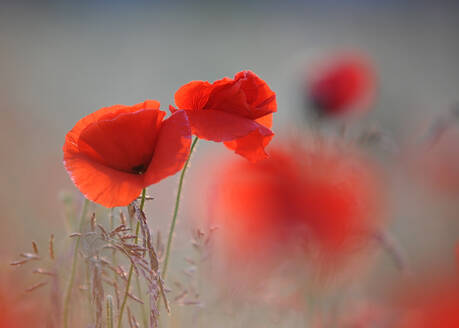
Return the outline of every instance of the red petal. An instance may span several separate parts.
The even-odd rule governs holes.
[[[132,106],[117,105],[103,108],[81,119],[67,135],[63,148],[64,156],[64,164],[73,182],[88,199],[107,207],[123,206],[127,205],[134,200],[145,186],[144,181],[144,176],[125,172],[113,168],[129,168],[130,162],[134,158],[133,164],[138,159],[142,160],[145,155],[152,150],[146,148],[151,147],[155,135],[154,131],[156,124],[161,121],[164,113],[158,110],[160,104],[156,101],[148,101]],[[131,159],[121,158],[116,152],[112,144],[113,140],[120,143],[128,154],[132,155]],[[128,144],[139,151],[140,155],[125,148]],[[101,132],[107,133],[110,137],[102,141]],[[152,137],[141,140],[141,131],[145,136],[152,135]]]
[[[217,142],[230,141],[246,136],[253,131],[260,130],[263,135],[273,134],[268,128],[250,119],[224,112],[215,110],[190,110],[185,113],[187,113],[193,133],[200,138]]]
[[[159,133],[153,157],[149,167],[145,175],[145,184],[149,185],[157,182],[164,178],[174,174],[183,168],[183,166],[189,156],[191,139],[191,131],[188,119],[186,113],[183,111],[177,111],[170,117],[163,122],[161,129]]]
[[[179,89],[175,94],[175,103],[179,109],[202,109],[206,104],[208,100],[210,93],[212,89],[212,85],[206,81],[193,81],[187,84],[186,84]]]
[[[256,162],[260,160],[265,159],[269,157],[264,149],[269,143],[274,135],[271,131],[265,128],[261,128],[253,131],[249,134],[241,138],[234,140],[235,141],[224,142],[225,146],[234,151],[238,154],[246,158],[252,162]]]
[[[91,124],[81,132],[78,142],[79,151],[98,163],[103,164],[111,168],[127,172],[132,173],[132,168],[142,165],[148,165],[152,157],[155,145],[156,138],[162,122],[165,112],[158,110],[142,110],[132,113],[126,113],[118,114],[115,119],[105,120],[105,115],[98,121]]]
[[[103,117],[109,119],[114,117],[121,113],[128,113],[137,111],[141,109],[159,109],[160,105],[159,101],[153,100],[146,100],[145,102],[137,104],[133,106],[119,105],[115,105],[107,107],[102,108],[93,113],[90,114],[79,120],[74,127],[66,136],[66,142],[64,146],[64,152],[66,148],[70,148],[77,146],[78,139],[83,129],[85,129],[88,125],[97,121]],[[109,115],[105,117],[105,115]]]
[[[214,83],[212,92],[208,98],[208,102],[205,108],[218,110],[242,116],[247,118],[256,119],[276,111],[277,106],[274,92],[269,87],[265,82],[253,73],[249,71],[244,71],[237,74],[234,80],[226,79],[221,80]]]
[[[125,206],[132,202],[140,193],[144,186],[142,176],[123,172],[118,170],[112,169],[102,164],[96,162],[90,159],[85,155],[78,152],[70,151],[64,154],[64,164],[73,182],[85,196],[87,199],[107,207]]]
[[[275,95],[275,93],[271,90],[266,82],[260,78],[254,73],[250,71],[242,71],[235,75],[234,79],[241,82],[241,88],[245,91],[247,102],[259,111],[267,113],[277,112],[277,105]]]
[[[268,114],[270,115],[266,115],[255,120],[257,122],[262,125],[266,126],[267,128],[271,128],[272,126],[273,114]]]

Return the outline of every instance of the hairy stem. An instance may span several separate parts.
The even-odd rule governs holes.
[[[63,324],[64,328],[67,328],[68,326],[69,304],[72,292],[76,271],[77,264],[78,260],[78,253],[81,236],[77,236],[76,238],[74,250],[73,254],[73,258],[70,277],[64,300]],[[79,223],[79,232],[81,233],[82,228],[84,223],[89,203],[89,200],[85,199],[83,205]]]
[[[175,205],[171,224],[167,242],[167,245],[162,273],[162,277],[165,279],[169,262],[172,241],[179,209],[181,194],[183,186],[184,177],[190,161],[191,156],[196,145],[199,137],[195,137],[192,143],[189,156],[182,170],[180,177],[178,188]]]
[[[122,327],[122,322],[124,310],[127,300],[130,286],[134,269],[134,265],[131,263],[130,269],[128,274],[128,278],[125,291],[119,313],[117,327],[120,328]],[[142,194],[140,206],[140,210],[142,211],[145,203],[146,189],[145,187],[142,191]],[[137,221],[135,235],[135,244],[139,243],[138,242],[139,233],[140,227],[140,223],[141,222]]]

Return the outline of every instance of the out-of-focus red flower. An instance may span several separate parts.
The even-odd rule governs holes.
[[[218,226],[216,241],[217,249],[223,253],[218,257],[231,266],[231,273],[246,269],[258,277],[265,277],[271,271],[287,263],[310,262],[319,262],[322,270],[325,266],[337,267],[351,254],[365,245],[377,228],[381,217],[381,199],[379,179],[375,172],[368,163],[353,153],[341,149],[332,144],[321,146],[302,147],[284,144],[270,149],[270,158],[254,164],[243,161],[232,162],[222,169],[209,200],[213,209],[210,214],[212,225]]]
[[[324,62],[316,67],[316,71],[312,73],[312,77],[309,83],[309,93],[310,101],[321,116],[335,116],[352,112],[368,110],[374,100],[376,84],[375,74],[368,60],[361,56],[354,55],[352,56],[341,56]]]
[[[42,311],[43,310],[42,306],[35,302],[32,302],[25,300],[21,302],[13,301],[11,296],[3,292],[0,295],[0,328],[18,328],[41,327],[46,327],[46,318]]]
[[[458,268],[459,266],[459,243],[457,243],[455,250],[456,261]]]
[[[396,328],[430,328],[435,327],[454,328],[459,327],[459,280],[455,278],[445,278],[445,280],[438,281],[428,280],[410,287],[401,298],[396,306],[399,316],[397,324],[391,325]]]
[[[410,162],[415,164],[415,171],[419,179],[427,185],[435,190],[440,192],[444,195],[450,195],[454,196],[459,194],[459,129],[452,128],[445,131],[430,143],[426,145],[410,157]]]
[[[370,303],[360,302],[356,304],[345,304],[346,308],[342,313],[342,317],[339,321],[339,324],[334,326],[345,328],[357,328],[380,327],[391,327],[390,322],[390,313],[388,309],[381,305],[376,303]]]
[[[272,125],[272,113],[276,111],[277,107],[275,94],[266,83],[251,71],[243,71],[236,74],[234,79],[224,78],[211,84],[206,81],[193,81],[181,87],[175,94],[175,102],[178,108],[187,111],[193,134],[201,138],[217,142],[224,142],[225,146],[253,162],[267,157],[264,149],[270,141],[274,134],[270,129]],[[169,106],[172,112],[176,111],[175,107]]]
[[[138,197],[142,189],[167,177],[174,174],[182,168],[189,154],[191,132],[186,114],[182,111],[177,112],[167,119],[163,120],[166,113],[159,110],[159,102],[152,100],[148,100],[133,106],[117,105],[103,108],[81,119],[67,135],[63,147],[65,167],[74,183],[88,199],[107,207],[123,206],[127,205]]]

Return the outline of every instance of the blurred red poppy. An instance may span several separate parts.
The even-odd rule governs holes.
[[[197,137],[217,142],[224,142],[225,146],[253,162],[267,157],[264,149],[270,141],[274,134],[270,129],[272,125],[272,113],[277,110],[276,98],[275,94],[266,83],[251,71],[243,71],[236,74],[234,79],[224,78],[211,84],[206,81],[193,81],[181,87],[175,94],[175,102],[178,108],[186,111],[190,121],[192,131]],[[172,112],[176,111],[175,107],[169,106]]]
[[[439,327],[452,328],[459,327],[459,286],[457,278],[452,279],[442,277],[441,280],[432,280],[432,277],[426,281],[419,282],[408,288],[405,288],[404,293],[396,306],[400,316],[398,322],[392,327],[401,328],[426,328]]]
[[[43,311],[43,305],[35,301],[25,300],[20,302],[11,300],[13,297],[5,293],[0,293],[0,328],[18,328],[41,327],[47,327],[47,321],[52,320],[46,316]]]
[[[380,304],[367,301],[361,301],[357,302],[347,302],[343,305],[344,307],[341,317],[336,327],[345,328],[357,328],[380,327],[391,327],[390,322],[390,309]]]
[[[88,199],[107,207],[124,206],[130,203],[137,198],[142,189],[167,177],[174,174],[182,168],[189,154],[191,132],[186,114],[182,111],[177,112],[167,119],[163,120],[166,113],[159,110],[159,102],[152,100],[148,100],[133,106],[117,105],[103,108],[81,119],[67,135],[63,148],[64,156],[64,165],[74,183]]]
[[[412,166],[409,167],[410,171],[418,174],[419,180],[434,190],[440,192],[442,196],[448,195],[456,197],[459,193],[459,150],[458,146],[459,140],[459,128],[452,128],[444,131],[433,142],[423,146],[421,149],[409,154],[409,163],[414,163],[414,171]]]
[[[352,112],[368,110],[374,100],[376,81],[375,75],[369,61],[361,56],[353,55],[340,56],[330,60],[326,61],[317,67],[309,83],[309,98],[315,109],[321,116],[335,116]]]
[[[456,261],[458,268],[459,266],[459,243],[457,243],[455,250]]]
[[[212,207],[210,215],[212,225],[218,226],[217,249],[224,253],[217,257],[229,264],[234,272],[248,268],[256,277],[265,276],[272,270],[280,267],[282,263],[318,263],[321,270],[327,268],[337,268],[351,254],[363,247],[379,226],[381,214],[381,199],[379,178],[368,163],[351,152],[344,151],[332,145],[316,147],[302,147],[284,144],[270,149],[270,158],[254,164],[243,161],[233,162],[223,168],[213,189],[209,202]]]

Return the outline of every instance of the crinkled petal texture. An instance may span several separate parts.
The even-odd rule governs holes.
[[[189,153],[191,131],[186,114],[182,111],[177,112],[164,121],[165,112],[159,110],[159,105],[157,101],[149,100],[133,106],[117,105],[100,109],[80,120],[67,135],[63,149],[64,155],[64,164],[74,183],[88,199],[107,207],[124,206],[136,199],[142,189],[175,173],[183,167]]]
[[[266,83],[251,71],[244,71],[236,74],[234,79],[225,78],[211,84],[206,81],[193,81],[181,87],[175,94],[175,102],[179,109],[184,109],[188,114],[193,133],[200,138],[217,142],[224,142],[228,148],[254,162],[268,157],[264,150],[274,135],[270,129],[272,125],[272,113],[277,110],[277,106],[275,94]],[[171,106],[172,113],[178,110]]]

